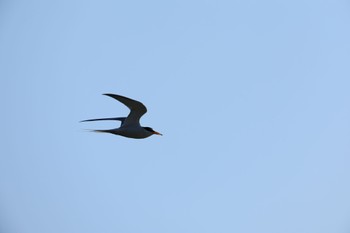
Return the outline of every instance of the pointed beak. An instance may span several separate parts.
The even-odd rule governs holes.
[[[156,131],[155,131],[152,133],[157,135],[164,136],[162,134]]]

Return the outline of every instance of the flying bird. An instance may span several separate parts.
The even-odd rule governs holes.
[[[126,117],[104,118],[95,119],[91,119],[80,121],[83,122],[110,120],[121,121],[121,126],[118,128],[106,130],[93,130],[93,132],[109,133],[126,137],[130,138],[141,139],[146,138],[154,134],[158,135],[162,135],[162,134],[154,130],[150,127],[142,127],[139,122],[141,117],[147,112],[147,108],[140,102],[120,95],[112,94],[102,94],[111,97],[119,101],[125,105],[130,109],[130,114]]]

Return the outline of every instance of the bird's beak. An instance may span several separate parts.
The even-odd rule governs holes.
[[[156,135],[164,136],[162,134],[156,131],[154,131],[153,134],[158,134]]]

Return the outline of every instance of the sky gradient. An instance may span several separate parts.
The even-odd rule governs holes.
[[[2,128],[0,154],[0,231],[8,233],[195,233],[234,233],[348,233],[350,229],[350,145],[350,91],[350,3],[344,0],[276,1],[136,1],[83,1],[79,0],[47,1],[2,0],[0,4],[0,96]],[[90,133],[85,129],[106,129],[116,127],[116,122],[101,122],[79,123],[82,119],[126,116],[129,110],[119,102],[100,94],[115,93],[141,101],[147,106],[148,112],[141,120],[142,125],[151,127],[164,134],[141,140],[135,140],[112,135]]]

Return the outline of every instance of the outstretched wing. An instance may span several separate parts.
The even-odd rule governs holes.
[[[113,98],[119,101],[125,105],[130,109],[130,112],[126,119],[124,121],[122,125],[140,125],[139,121],[142,116],[147,112],[147,108],[140,102],[126,97],[114,94],[103,94],[105,95]]]
[[[97,121],[110,120],[114,120],[121,121],[121,126],[123,125],[126,118],[127,117],[116,117],[114,118],[105,118],[91,119],[80,121],[83,122]]]

